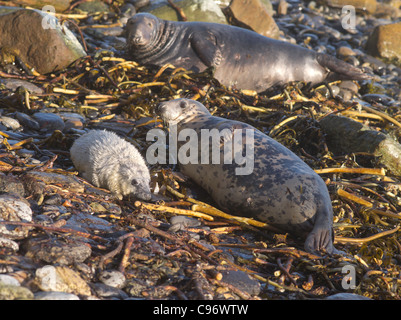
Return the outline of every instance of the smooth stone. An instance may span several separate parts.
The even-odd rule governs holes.
[[[29,91],[30,93],[37,94],[43,94],[44,90],[40,88],[32,83],[24,80],[16,79],[0,79],[0,84],[3,84],[6,88],[10,90],[15,91],[17,88],[22,87]]]
[[[0,123],[4,125],[7,129],[16,130],[20,128],[21,127],[20,123],[16,119],[6,116],[0,116]]]
[[[41,260],[47,263],[63,265],[70,265],[76,263],[82,262],[91,256],[92,252],[91,248],[83,243],[75,240],[72,236],[69,242],[59,241],[55,239],[30,239],[27,244],[27,249],[26,256]]]
[[[64,131],[63,130],[65,125],[63,120],[58,114],[52,113],[48,113],[38,112],[34,114],[33,113],[32,117],[39,125],[41,130],[45,132],[52,132],[56,130]]]
[[[327,297],[323,300],[373,300],[367,297],[356,294],[350,293],[339,293]]]
[[[5,285],[20,286],[20,284],[17,279],[9,275],[4,274],[0,274],[0,285]]]
[[[112,287],[121,289],[125,284],[126,279],[123,273],[120,272],[116,270],[105,270],[100,273],[99,278],[100,281],[105,284]]]
[[[34,298],[34,294],[28,289],[24,287],[11,285],[4,285],[0,284],[0,300],[30,300]]]
[[[96,295],[101,297],[104,298],[109,298],[124,299],[128,298],[128,295],[123,291],[117,288],[107,285],[103,283],[92,283],[91,286],[94,291],[95,291]]]
[[[221,271],[222,276],[223,276],[221,281],[224,282],[228,283],[241,290],[242,291],[246,292],[251,295],[258,295],[260,292],[261,288],[260,284],[257,280],[253,279],[245,272],[238,270],[228,270],[226,271]]]
[[[52,291],[50,292],[46,292],[40,291],[42,292],[36,292],[34,296],[34,299],[37,300],[80,300],[78,296],[74,294],[70,293],[62,292],[56,292]]]
[[[35,273],[35,280],[39,287],[43,291],[55,291],[64,292],[87,296],[91,295],[91,290],[87,283],[82,279],[78,273],[68,267],[47,265],[37,269]]]

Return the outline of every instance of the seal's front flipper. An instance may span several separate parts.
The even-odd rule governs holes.
[[[212,32],[208,31],[208,32],[199,33],[195,33],[191,39],[191,46],[196,54],[197,54],[200,60],[208,67],[215,67],[219,65],[222,59],[222,53],[218,47],[217,38]]]

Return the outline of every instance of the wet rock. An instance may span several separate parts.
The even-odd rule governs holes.
[[[401,175],[401,145],[385,134],[372,129],[369,127],[349,118],[335,115],[329,115],[320,120],[320,124],[322,128],[327,135],[327,142],[331,150],[335,153],[344,153],[348,154],[358,152],[365,152],[373,154],[378,157],[378,162],[386,166],[394,175]]]
[[[67,267],[59,266],[55,267],[51,265],[47,265],[37,269],[35,275],[35,280],[37,284],[42,291],[54,291],[70,293],[87,296],[91,295],[91,290],[87,283],[80,277],[78,273],[71,269]]]
[[[37,300],[80,300],[78,296],[74,294],[70,293],[62,292],[46,292],[40,291],[42,292],[36,292],[34,295],[34,299]]]
[[[63,69],[86,54],[81,45],[69,29],[65,25],[61,26],[53,16],[47,14],[37,10],[27,10],[23,9],[6,15],[0,16],[0,47],[6,47],[20,58],[29,68],[33,68],[38,72],[44,74]],[[43,28],[42,22],[47,23],[48,30]]]
[[[126,279],[123,273],[120,272],[116,270],[106,270],[101,272],[99,276],[99,280],[104,284],[110,286],[114,288],[118,288],[120,289],[124,287]]]
[[[328,0],[326,1],[328,5],[333,7],[342,8],[347,5],[353,6],[354,7],[358,10],[363,11],[365,11],[369,13],[373,13],[376,11],[377,5],[377,1],[375,0]]]
[[[15,113],[16,117],[21,124],[24,128],[33,130],[38,131],[40,128],[40,126],[38,122],[28,115],[24,113],[18,112]]]
[[[221,272],[222,276],[223,276],[221,281],[230,284],[235,287],[251,295],[258,295],[260,292],[260,284],[257,280],[253,279],[245,272],[238,270],[226,270],[228,271],[223,271]]]
[[[369,37],[366,44],[366,48],[367,52],[374,56],[391,59],[398,59],[401,63],[401,22],[396,23],[377,26]]]
[[[272,38],[278,39],[279,35],[279,29],[277,25],[272,17],[268,12],[265,7],[260,0],[232,0],[230,4],[224,11],[227,16],[229,16],[229,20],[233,20],[233,24],[249,29],[250,29],[263,35]]]
[[[218,5],[212,0],[176,0],[172,2],[174,2],[179,8],[183,10],[188,21],[192,21],[213,22],[218,23],[227,24],[227,21],[222,11]],[[170,6],[166,0],[160,0],[156,1],[152,1],[150,5],[142,8],[140,11],[143,12],[148,12],[162,19],[174,21],[178,21],[179,17],[174,9]]]
[[[62,118],[57,114],[53,113],[38,112],[34,114],[33,113],[32,117],[39,125],[40,126],[40,130],[46,132],[53,132],[54,130],[58,130],[63,131],[64,127],[64,122]]]
[[[32,211],[28,202],[23,198],[16,195],[10,194],[4,194],[0,196],[0,220],[11,221],[32,222]],[[11,239],[18,239],[25,238],[28,234],[29,228],[21,226],[6,225],[0,224],[0,234],[7,237]]]
[[[0,284],[0,300],[23,300],[32,299],[34,298],[34,294],[28,289],[24,287],[22,287],[18,285],[4,285]]]
[[[68,242],[61,241],[56,239],[49,239],[30,239],[27,244],[27,248],[26,257],[37,259],[45,262],[51,264],[68,265],[85,261],[91,255],[92,251],[90,247],[81,242],[72,239]]]

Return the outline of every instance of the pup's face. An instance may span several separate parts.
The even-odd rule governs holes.
[[[151,199],[152,195],[150,189],[150,178],[149,173],[142,170],[138,170],[138,168],[134,168],[122,167],[120,170],[120,191],[122,195],[130,195],[141,200],[148,201]]]

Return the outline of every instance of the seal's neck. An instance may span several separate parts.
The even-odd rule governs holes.
[[[132,53],[137,61],[143,64],[151,63],[151,60],[155,59],[159,55],[170,48],[173,42],[177,36],[177,30],[170,21],[159,20],[158,29],[154,37],[151,42],[147,45],[141,48],[137,49]]]

